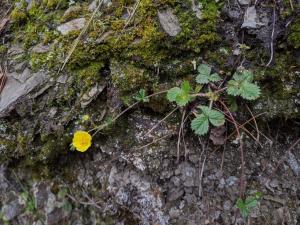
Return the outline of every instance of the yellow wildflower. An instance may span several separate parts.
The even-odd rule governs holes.
[[[84,131],[76,131],[73,137],[72,145],[77,149],[75,150],[81,151],[79,152],[84,152],[91,146],[92,142],[92,137],[88,132]]]

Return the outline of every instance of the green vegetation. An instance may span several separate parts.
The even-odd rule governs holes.
[[[220,94],[226,90],[227,94],[231,96],[240,96],[247,100],[253,100],[257,99],[260,95],[260,89],[253,81],[253,75],[251,71],[245,70],[241,70],[243,71],[238,71],[233,75],[232,79],[228,81],[225,87],[221,88],[217,88],[213,91],[211,91],[211,87],[217,87],[214,85],[208,88],[207,92],[203,93],[199,93],[201,87],[192,92],[190,85],[188,81],[184,81],[181,86],[181,88],[177,87],[172,88],[167,92],[167,97],[170,102],[176,102],[177,105],[181,107],[186,105],[193,100],[198,97],[203,98],[207,98],[210,102],[209,106],[204,106],[200,105],[197,107],[201,109],[201,114],[195,113],[196,118],[192,120],[191,127],[194,132],[199,135],[203,135],[207,133],[209,128],[209,122],[215,126],[220,126],[224,124],[225,120],[224,116],[222,112],[222,108],[219,109],[219,111],[212,109],[213,102],[217,101],[221,101],[222,105],[225,105],[220,98],[221,98]],[[198,74],[196,77],[196,82],[200,84],[212,84],[221,81],[221,77],[216,73],[211,74],[212,68],[205,64],[201,64],[198,68]]]
[[[257,207],[258,203],[258,200],[261,198],[262,194],[263,193],[257,192],[255,194],[248,197],[244,200],[240,198],[238,199],[236,203],[236,207],[239,209],[242,216],[245,220],[249,215],[250,213],[253,208]]]

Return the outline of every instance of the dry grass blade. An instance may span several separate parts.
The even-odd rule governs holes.
[[[4,29],[6,25],[7,23],[8,25],[9,19],[7,18],[3,18],[0,22],[0,35],[1,33]]]
[[[0,95],[6,83],[7,79],[7,74],[6,69],[3,69],[1,65],[0,68]]]

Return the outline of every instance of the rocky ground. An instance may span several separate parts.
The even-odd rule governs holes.
[[[0,1],[0,54],[1,60],[0,91],[0,224],[74,224],[165,225],[169,224],[188,225],[217,224],[300,224],[300,144],[299,107],[300,103],[299,54],[300,41],[299,16],[299,1],[260,1],[237,0],[225,1],[187,0],[183,1],[169,0],[114,1],[104,0],[98,9],[97,1]],[[183,109],[178,110],[165,120],[161,121],[174,107],[160,94],[147,102],[134,107],[121,116],[113,125],[94,136],[92,147],[85,153],[70,150],[73,132],[80,129],[88,130],[115,116],[133,102],[133,97],[141,87],[151,94],[173,87],[184,79],[192,80],[195,73],[194,65],[207,62],[226,79],[239,67],[243,67],[255,71],[255,79],[262,88],[262,96],[254,103],[238,101],[239,110],[232,113],[241,124],[257,115],[258,130],[253,120],[244,127],[248,132],[242,130],[246,185],[243,199],[260,192],[261,196],[245,219],[236,205],[244,185],[241,181],[241,165],[239,141],[235,135],[234,126],[228,122],[222,130],[212,130],[208,136],[199,137],[193,134],[187,122],[184,126],[183,138],[178,152],[178,133]],[[84,27],[92,17],[90,27]],[[90,116],[88,121],[83,120],[84,115]]]

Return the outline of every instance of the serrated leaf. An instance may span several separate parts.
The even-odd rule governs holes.
[[[180,95],[181,89],[178,87],[173,87],[175,88],[170,88],[172,89],[168,90],[167,95],[167,99],[171,102],[177,101],[176,100],[176,98],[179,93]]]
[[[182,106],[181,107],[186,105],[191,99],[191,96],[187,93],[186,93],[181,90],[179,94],[177,95],[175,100],[178,106]]]
[[[206,64],[200,64],[198,68],[198,70],[199,74],[200,74],[204,75],[209,76],[211,72],[211,67]]]
[[[207,133],[208,132],[209,124],[208,117],[203,114],[199,114],[201,115],[197,115],[196,118],[193,119],[191,123],[191,128],[194,132],[195,134],[199,135],[203,135]]]
[[[199,107],[202,111],[202,113],[208,117],[210,113],[211,109],[207,106],[199,106],[198,109]]]
[[[208,84],[209,82],[209,76],[207,75],[199,74],[196,78],[196,82],[200,84]]]
[[[240,95],[245,99],[249,100],[253,100],[257,99],[260,95],[260,88],[255,84],[247,82],[243,82],[240,89],[241,94]]]
[[[237,96],[240,95],[239,83],[238,82],[234,80],[230,80],[229,82],[228,80],[227,86],[227,90],[226,90],[229,95]]]
[[[247,197],[245,201],[245,205],[250,209],[256,207],[258,202],[257,203],[257,199],[256,198],[251,196],[252,197]]]
[[[217,82],[221,80],[221,77],[216,73],[214,73],[209,76],[209,80],[213,82]]]
[[[198,72],[199,72],[196,78],[196,82],[200,84],[205,84],[209,83],[209,78],[211,71],[211,67],[209,67],[209,66],[205,64],[201,64],[198,68]]]
[[[216,110],[213,110],[211,109],[208,115],[209,119],[210,122],[215,126],[220,126],[224,124],[225,123],[225,119],[224,114]]]
[[[188,81],[184,81],[181,85],[181,88],[184,93],[189,94],[189,93],[191,89],[190,85]]]
[[[254,81],[253,80],[253,75],[252,71],[248,70],[244,70],[243,72],[242,70],[242,75],[244,80],[250,82]]]

